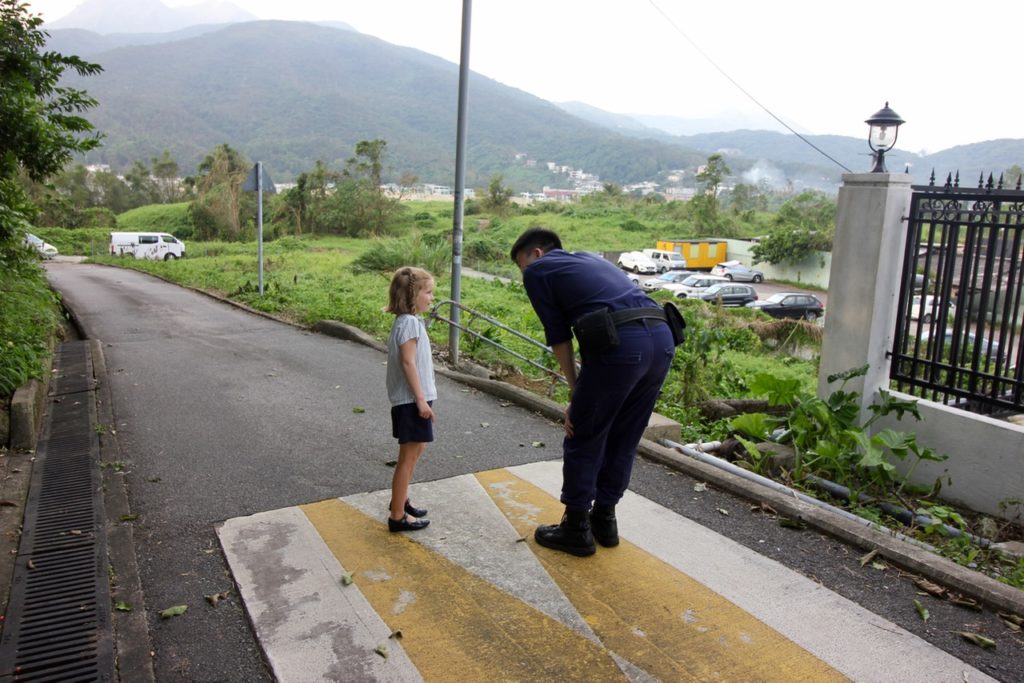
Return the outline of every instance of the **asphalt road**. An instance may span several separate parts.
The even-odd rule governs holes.
[[[202,295],[133,271],[84,264],[54,263],[47,266],[49,278],[82,325],[86,337],[102,340],[113,402],[116,436],[122,453],[130,505],[136,515],[134,539],[158,681],[270,681],[271,678],[236,594],[212,608],[203,598],[232,588],[232,580],[215,535],[215,526],[229,518],[388,487],[397,449],[390,435],[382,354],[371,348],[315,334],[245,312]],[[908,577],[893,567],[875,568],[859,564],[861,553],[817,532],[785,529],[751,502],[717,490],[695,491],[695,480],[662,466],[639,461],[631,487],[640,494],[799,571],[1002,681],[1024,680],[1024,645],[990,611],[974,612],[935,600],[928,603],[932,618],[922,623],[912,603],[921,597]],[[561,427],[520,408],[438,376],[437,442],[428,447],[415,479],[425,481],[558,457]],[[962,640],[954,631],[979,631],[999,640],[997,650],[983,650]],[[161,621],[158,611],[182,603],[190,606],[185,616]]]

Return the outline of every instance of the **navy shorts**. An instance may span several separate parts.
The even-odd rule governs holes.
[[[419,443],[433,442],[433,420],[421,418],[415,403],[399,404],[391,408],[392,429],[393,437],[398,439],[399,444],[414,442]],[[428,401],[428,405],[432,405],[432,401]]]

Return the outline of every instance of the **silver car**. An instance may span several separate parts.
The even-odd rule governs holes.
[[[738,261],[733,260],[720,263],[711,269],[711,274],[724,277],[731,281],[739,281],[759,283],[764,280],[764,276],[762,272],[748,267],[742,264]]]

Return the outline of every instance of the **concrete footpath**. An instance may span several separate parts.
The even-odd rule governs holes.
[[[430,509],[431,527],[416,533],[388,534],[384,520],[390,491],[375,491],[226,520],[217,533],[266,658],[279,681],[348,680],[407,681],[432,680],[699,681],[716,680],[801,681],[988,681],[994,679],[884,619],[795,572],[630,491],[619,507],[621,545],[583,559],[539,547],[531,536],[536,525],[559,519],[560,462],[548,461],[412,485],[414,504]]]

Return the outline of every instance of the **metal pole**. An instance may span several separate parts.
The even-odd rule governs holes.
[[[456,154],[455,185],[452,244],[451,299],[457,304],[461,302],[461,278],[465,173],[466,117],[469,69],[471,10],[472,0],[463,0],[461,47],[459,77]],[[450,327],[449,348],[451,362],[457,366],[459,359],[459,327],[460,309],[456,304],[451,311],[453,323]]]
[[[258,283],[259,295],[262,296],[264,292],[264,274],[263,251],[263,218],[262,195],[263,180],[262,171],[262,162],[257,162],[256,167],[257,207],[258,249]]]

